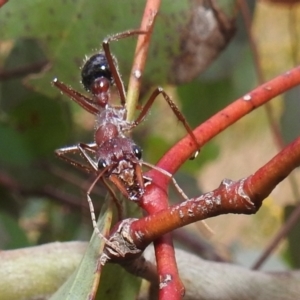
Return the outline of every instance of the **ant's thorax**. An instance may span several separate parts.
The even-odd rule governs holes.
[[[132,127],[132,122],[130,122],[126,120],[127,114],[127,109],[124,107],[113,107],[108,104],[101,111],[100,113],[96,115],[95,127],[95,131],[96,130],[103,126],[112,125],[116,126],[118,134],[117,135],[121,137],[124,136],[124,132],[125,132],[129,131]]]

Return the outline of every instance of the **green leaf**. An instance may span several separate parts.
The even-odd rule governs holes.
[[[64,144],[68,137],[69,129],[66,119],[68,119],[60,103],[54,101],[40,94],[31,93],[30,98],[25,99],[16,107],[11,112],[11,121],[15,129],[22,137],[31,153],[38,157],[49,155],[53,156],[53,149],[54,149]]]
[[[148,137],[142,141],[143,143],[143,147],[145,154],[144,159],[145,157],[145,161],[154,163],[158,161],[166,151],[170,148],[171,144],[167,142],[165,138],[161,136],[155,135],[149,135],[148,133]]]
[[[282,136],[286,144],[290,143],[300,135],[300,124],[299,120],[300,112],[299,98],[300,92],[300,87],[298,86],[285,93],[284,98],[285,101],[283,103],[284,107],[280,122]]]
[[[288,245],[288,247],[286,251],[290,262],[291,266],[296,269],[300,267],[300,246],[299,242],[300,236],[300,222],[297,222],[290,232],[289,233],[287,237]],[[289,205],[285,207],[284,214],[284,220],[286,221],[297,208],[298,207],[293,205]]]
[[[232,90],[233,86],[229,77],[224,79],[205,81],[195,81],[191,83],[181,86],[177,88],[178,94],[181,100],[182,106],[182,111],[184,115],[188,116],[188,121],[192,127],[200,124],[222,108],[226,106],[232,99],[233,92]]]
[[[192,174],[198,171],[208,162],[213,160],[217,158],[219,154],[219,146],[214,142],[210,141],[209,143],[205,144],[205,146],[200,149],[200,153],[199,154],[195,159],[187,161],[183,166],[181,170],[189,173]]]
[[[102,41],[107,35],[139,28],[144,8],[146,2],[137,0],[123,1],[61,1],[57,0],[51,1],[33,1],[25,0],[20,3],[15,1],[9,1],[0,11],[0,34],[2,39],[14,39],[24,36],[37,39],[41,44],[51,64],[51,69],[44,78],[35,83],[36,88],[41,92],[48,94],[53,94],[54,90],[50,88],[49,83],[54,77],[58,77],[65,82],[71,84],[77,89],[79,88],[79,68],[82,64],[84,56],[99,50]],[[166,0],[162,3],[156,22],[147,68],[143,76],[147,86],[152,83],[164,84],[172,74],[172,68],[175,68],[186,32],[189,28],[192,15],[202,2],[198,4],[194,2]],[[126,82],[130,71],[134,53],[135,39],[126,39],[112,44],[112,48],[121,65],[121,71]],[[229,14],[232,18],[234,14],[233,4],[237,1],[229,0],[227,6]]]
[[[104,241],[98,237],[98,235],[94,232],[87,249],[85,254],[80,264],[77,269],[69,279],[65,283],[49,300],[59,300],[63,299],[66,300],[70,299],[75,300],[88,299],[92,289],[95,285],[99,279],[100,274],[96,272],[99,256],[102,252],[104,245]],[[107,235],[111,224],[112,214],[112,201],[108,201],[108,198],[103,206],[98,221],[97,225],[100,231],[103,235]]]
[[[1,238],[0,241],[1,241],[0,245],[1,249],[16,249],[22,247],[26,247],[30,246],[30,244],[25,233],[23,229],[21,229],[18,223],[15,218],[13,218],[7,214],[5,213],[0,213],[0,234]]]
[[[232,74],[233,90],[233,99],[236,99],[249,91],[254,88],[257,84],[257,75],[254,66],[254,62],[252,52],[248,46],[244,47],[239,55],[239,59],[236,59],[235,63],[235,67]]]
[[[0,256],[0,262],[1,266],[0,273],[1,282],[0,287],[0,300],[41,299],[48,299],[51,294],[57,289],[59,285],[66,280],[78,265],[86,247],[86,243],[82,242],[75,242],[61,243],[57,242],[44,245],[13,250],[5,251],[1,251]]]
[[[141,279],[127,273],[121,266],[114,264],[110,264],[105,267],[103,273],[101,277],[101,281],[98,293],[97,294],[96,300],[106,299],[107,300],[116,300],[131,299],[135,299],[139,289],[141,281]]]
[[[20,133],[9,127],[0,123],[0,136],[2,141],[0,144],[0,162],[6,166],[13,166],[28,167],[28,166],[33,158],[33,156],[24,139]]]
[[[13,47],[5,61],[3,68],[3,72],[7,71],[10,72],[14,70],[19,70],[28,68],[38,63],[45,61],[45,56],[39,44],[33,39],[20,38],[15,41]],[[25,87],[23,83],[24,75],[15,75],[13,78],[0,82],[1,88],[1,97],[0,95],[1,103],[1,107],[4,111],[8,112],[17,105],[32,94],[32,91]]]

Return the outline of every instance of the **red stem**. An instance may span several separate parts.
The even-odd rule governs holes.
[[[9,1],[7,0],[0,0],[0,8],[6,3]]]
[[[200,145],[203,145],[215,136],[248,113],[270,100],[274,97],[290,89],[300,83],[300,67],[297,67],[279,76],[242,97],[237,100],[215,115],[194,130],[195,135]],[[171,216],[172,208],[168,208],[168,201],[166,192],[169,179],[164,175],[152,169],[148,174],[152,175],[153,183],[147,187],[147,191],[141,202],[141,206],[146,209],[149,214],[149,220],[153,218],[156,220],[147,225],[143,224],[144,228],[151,228],[154,233],[156,226],[164,225],[165,229],[164,233],[169,232],[178,227],[178,222],[183,222],[183,219],[171,220],[175,216]],[[188,135],[180,141],[171,149],[165,155],[157,165],[173,174],[181,165],[185,160],[189,158],[195,149],[193,147],[193,142]],[[264,167],[258,171],[256,176],[261,176],[265,180],[256,181],[257,187],[260,183],[260,189],[268,187],[263,195],[266,196],[275,186],[279,181],[277,177],[274,183],[271,179],[271,174],[267,175]],[[235,211],[225,211],[223,206],[216,209],[204,211],[202,216],[197,213],[194,218],[189,218],[189,222],[192,222],[222,213],[237,212]],[[282,159],[290,159],[294,158],[291,163],[295,168],[295,157],[291,152],[286,158],[284,155],[275,157],[278,162]],[[280,173],[278,167],[279,176],[280,180],[286,176],[285,169],[285,162]],[[212,192],[215,197],[224,197],[220,188]],[[260,198],[260,204],[251,213],[255,212],[259,207],[264,198]],[[207,210],[205,203],[201,203],[200,207]],[[282,153],[289,150],[288,146]],[[161,214],[160,210],[164,210],[164,214]],[[202,198],[205,199],[207,195],[203,195]],[[199,203],[195,206],[199,209]],[[174,220],[175,226],[171,224]],[[192,206],[196,205],[191,201]],[[187,204],[186,209],[190,209]],[[157,236],[161,236],[161,231]],[[161,220],[157,215],[160,214]],[[182,223],[183,226],[188,223]],[[254,191],[258,189],[254,187]],[[221,208],[221,212],[217,210]],[[246,213],[242,211],[238,213]]]
[[[151,33],[156,15],[159,9],[162,0],[148,0],[145,7],[140,29],[148,31],[148,34],[139,36],[136,48],[135,55],[128,87],[127,99],[128,119],[132,119],[133,113],[136,106],[139,95],[141,80],[141,76],[137,76],[137,70],[142,76],[142,72],[145,66],[147,54],[149,48]],[[184,288],[180,280],[177,267],[173,244],[171,236],[168,234],[159,238],[154,244],[155,248],[157,264],[157,268],[159,276],[160,284],[163,282],[166,283],[159,290],[159,300],[177,299],[181,299],[183,294]],[[167,196],[164,194],[164,207],[167,207],[168,203]],[[147,209],[147,205],[143,207],[148,213],[152,213]],[[171,280],[166,281],[166,279],[171,278]]]
[[[144,68],[145,68],[147,56],[150,44],[150,39],[152,34],[152,30],[154,25],[156,16],[160,6],[161,0],[148,0],[145,6],[144,12],[140,26],[140,30],[148,32],[144,35],[139,35],[138,38],[132,67],[129,80],[126,100],[127,114],[127,119],[132,121],[134,114],[135,110],[138,103],[139,93],[140,92],[142,75]]]
[[[178,272],[173,243],[172,239],[171,234],[165,234],[160,237],[154,241],[155,252],[156,258],[156,263],[158,267],[159,281],[159,299],[167,299],[176,300],[182,299],[184,294],[185,290],[184,286],[181,281]]]
[[[245,179],[234,182],[230,180],[224,180],[218,188],[200,196],[170,207],[164,210],[159,211],[144,218],[136,221],[131,224],[132,235],[135,245],[139,248],[143,248],[151,242],[161,236],[178,228],[197,221],[222,214],[232,213],[241,214],[252,214],[257,212],[261,205],[263,200],[267,197],[276,186],[280,182],[290,174],[294,169],[300,165],[300,137],[290,144],[254,174]],[[134,232],[138,232],[139,238],[134,238]],[[156,202],[156,194],[152,200]],[[150,202],[151,194],[147,197]]]
[[[146,210],[149,216],[133,223],[132,228],[133,232],[138,232],[144,234],[143,240],[135,240],[137,246],[143,247],[148,243],[175,229],[183,226],[192,222],[225,213],[255,213],[259,208],[264,198],[259,197],[259,201],[252,206],[242,197],[238,193],[239,189],[248,191],[249,187],[253,188],[249,181],[251,181],[251,176],[246,182],[240,181],[231,185],[229,191],[227,186],[222,185],[214,191],[197,198],[181,204],[174,207],[168,208],[168,202],[167,189],[170,179],[166,176],[152,169],[146,174],[153,179],[153,184],[149,185],[143,198],[139,205]],[[196,128],[194,133],[200,146],[202,146],[214,137],[219,133],[256,108],[266,103],[275,97],[297,85],[300,84],[300,66],[289,71],[262,85],[237,100]],[[177,171],[182,164],[194,153],[195,149],[193,141],[188,135],[180,141],[165,154],[157,165],[161,168],[173,174]],[[285,177],[279,173],[280,180],[272,182],[270,175],[264,174],[264,181],[267,187],[272,188],[263,194],[266,195]],[[175,261],[174,252],[169,249],[169,264],[175,276]],[[160,262],[158,258],[158,273],[161,274],[164,266]],[[236,199],[233,197],[238,197],[233,206],[230,204],[231,199]],[[222,205],[218,205],[221,198]],[[254,188],[253,192],[260,189]],[[263,184],[260,188],[264,188]]]
[[[200,146],[202,146],[218,134],[250,112],[266,103],[277,96],[300,84],[300,68],[299,66],[283,74],[258,87],[251,92],[238,99],[227,107],[216,114],[199,126],[193,131]],[[181,140],[164,155],[158,163],[157,166],[162,168],[173,174],[177,171],[180,167],[193,153],[196,150],[190,137],[187,136]],[[150,171],[149,173],[165,190],[170,180],[165,176],[155,171]]]

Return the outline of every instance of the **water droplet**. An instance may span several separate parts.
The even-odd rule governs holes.
[[[246,101],[248,101],[252,99],[252,97],[248,94],[249,95],[246,95],[242,98]]]
[[[134,77],[135,75],[136,79],[140,79],[142,75],[141,71],[139,70],[135,70],[134,73]]]

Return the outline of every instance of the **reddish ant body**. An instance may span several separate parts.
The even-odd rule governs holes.
[[[116,40],[133,35],[140,34],[145,34],[146,32],[136,30],[123,32],[107,38],[102,43],[103,51],[92,56],[86,61],[81,71],[82,83],[85,89],[92,94],[91,99],[85,96],[55,79],[53,83],[58,89],[80,105],[86,110],[96,116],[95,142],[90,144],[85,144],[81,143],[75,146],[58,149],[55,153],[59,157],[75,166],[90,172],[94,172],[98,175],[87,192],[87,197],[91,212],[93,225],[100,235],[101,235],[97,229],[93,205],[90,196],[91,191],[98,180],[102,181],[108,189],[112,196],[116,199],[113,191],[106,179],[112,182],[128,200],[139,201],[143,195],[145,190],[145,183],[151,183],[151,179],[144,177],[142,171],[142,165],[156,169],[167,176],[172,178],[174,185],[183,197],[187,198],[174,179],[171,174],[164,170],[142,161],[142,153],[141,148],[136,145],[134,141],[124,134],[131,130],[143,121],[154,101],[161,93],[177,117],[183,124],[198,148],[198,144],[195,137],[185,119],[175,104],[161,88],[157,88],[152,94],[136,120],[132,122],[127,121],[126,96],[124,86],[117,68],[117,62],[110,52],[109,43]],[[121,106],[114,106],[110,104],[110,87],[115,84],[119,94]],[[67,156],[71,153],[81,153],[88,165],[84,165]],[[90,156],[88,152],[95,154],[95,160]]]

